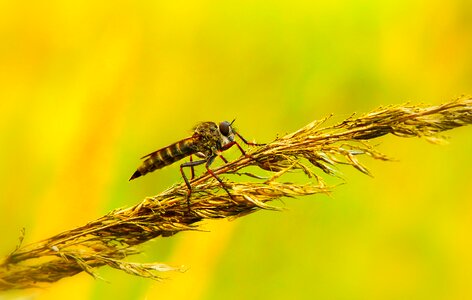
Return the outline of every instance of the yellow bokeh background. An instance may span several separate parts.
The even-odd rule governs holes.
[[[472,1],[355,1],[349,0],[327,1],[69,1],[21,2],[0,0],[0,200],[1,256],[15,248],[21,228],[26,228],[25,243],[31,243],[93,220],[115,208],[131,206],[181,180],[177,164],[131,182],[127,182],[143,155],[187,136],[195,122],[206,120],[236,120],[237,128],[249,139],[265,142],[334,112],[338,121],[354,112],[365,112],[382,105],[408,102],[438,104],[472,92]],[[386,163],[363,159],[374,175],[373,179],[348,168],[342,168],[347,184],[337,187],[333,194],[285,200],[277,204],[288,209],[282,213],[261,212],[230,222],[223,220],[203,223],[207,232],[184,232],[170,238],[156,240],[141,246],[144,253],[129,260],[146,262],[157,261],[189,268],[185,273],[166,274],[170,279],[158,283],[106,268],[96,270],[107,281],[95,280],[85,274],[63,279],[45,289],[9,292],[5,298],[28,297],[39,299],[472,299],[472,126],[451,131],[449,145],[436,146],[419,139],[401,139],[389,136],[378,139],[379,149],[398,161]]]

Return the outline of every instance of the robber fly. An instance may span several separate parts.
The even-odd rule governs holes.
[[[220,156],[225,163],[229,162],[220,153],[236,145],[244,156],[246,153],[235,139],[235,135],[239,137],[246,145],[257,146],[263,145],[249,142],[238,133],[232,126],[233,122],[223,121],[218,125],[213,122],[201,122],[195,126],[193,135],[189,137],[163,148],[142,157],[144,160],[129,180],[132,180],[155,170],[162,168],[186,157],[190,155],[190,161],[180,165],[180,171],[188,189],[187,200],[188,205],[192,189],[189,181],[182,168],[191,167],[191,179],[195,178],[193,167],[199,165],[204,164],[209,174],[216,179],[231,198],[233,198],[224,185],[222,179],[217,176],[210,168],[210,166],[216,157]],[[197,155],[201,160],[192,161],[192,155]]]

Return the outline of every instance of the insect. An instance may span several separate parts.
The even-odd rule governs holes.
[[[195,126],[193,135],[168,146],[160,149],[142,157],[144,160],[129,180],[132,180],[153,171],[167,166],[190,155],[190,161],[180,165],[180,171],[188,189],[187,200],[188,205],[192,189],[190,182],[185,174],[183,169],[187,167],[191,167],[191,180],[195,176],[193,167],[199,165],[204,164],[209,174],[215,178],[221,185],[228,195],[232,198],[232,196],[224,185],[222,180],[209,168],[218,155],[226,164],[228,161],[220,153],[235,145],[237,146],[243,155],[247,155],[238,142],[234,139],[236,134],[245,144],[252,146],[259,146],[264,145],[249,142],[238,133],[232,126],[233,122],[224,121],[218,124],[211,122],[201,122]],[[197,155],[201,160],[192,161],[192,155]]]

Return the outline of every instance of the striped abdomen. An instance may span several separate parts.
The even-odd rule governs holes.
[[[196,153],[193,146],[195,142],[197,142],[196,138],[190,137],[190,138],[182,140],[162,149],[158,150],[141,158],[145,159],[143,162],[129,180],[131,180],[144,175],[157,169],[162,168],[184,158],[185,157],[190,155]]]

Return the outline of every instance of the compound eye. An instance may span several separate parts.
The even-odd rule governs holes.
[[[229,135],[230,131],[230,123],[228,121],[224,121],[219,124],[219,130],[221,134],[227,137]]]

